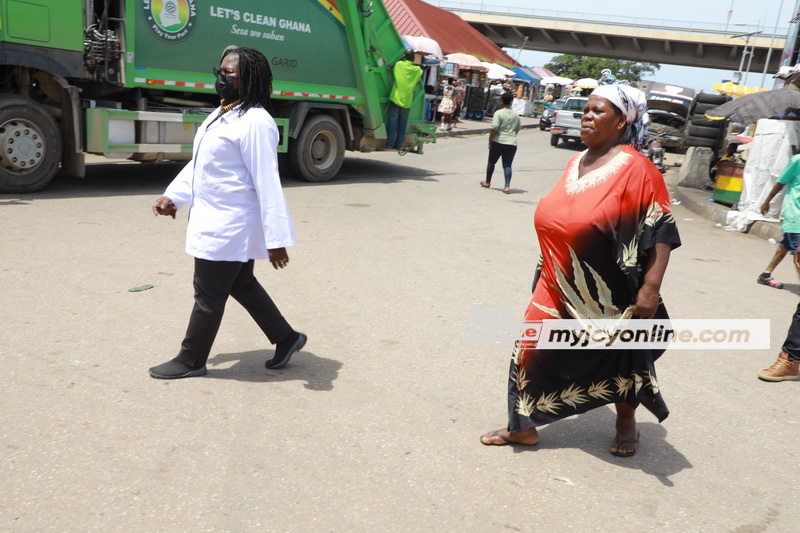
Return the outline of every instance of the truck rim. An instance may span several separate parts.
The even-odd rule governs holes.
[[[32,123],[21,119],[14,119],[6,122],[0,126],[0,155],[3,165],[7,171],[19,174],[25,173],[37,167],[44,159],[46,148],[43,136]]]
[[[336,147],[336,139],[333,133],[328,131],[320,131],[314,138],[311,144],[311,155],[314,166],[321,169],[324,169],[330,166],[336,158],[335,145]]]

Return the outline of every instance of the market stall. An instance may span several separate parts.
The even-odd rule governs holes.
[[[453,77],[461,80],[465,86],[464,100],[462,105],[465,118],[478,120],[482,120],[485,112],[485,85],[487,68],[483,66],[480,60],[469,54],[453,53],[444,57],[446,61],[443,65],[442,77]]]
[[[540,77],[532,70],[526,67],[517,66],[511,69],[515,74],[513,80],[515,84],[514,93],[515,97],[512,106],[521,116],[540,116],[543,110],[544,101],[536,98],[537,90],[540,86]]]

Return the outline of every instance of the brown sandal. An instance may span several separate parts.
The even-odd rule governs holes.
[[[481,180],[480,185],[485,188],[490,188],[490,183],[484,182],[486,181],[482,181]]]

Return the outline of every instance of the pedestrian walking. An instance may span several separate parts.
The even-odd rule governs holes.
[[[422,69],[413,63],[415,55],[414,49],[406,49],[403,58],[395,64],[393,69],[394,77],[394,83],[389,98],[387,122],[387,148],[402,151],[405,136],[410,108],[413,102],[414,90],[422,75]]]
[[[778,245],[772,258],[764,270],[757,278],[757,283],[780,289],[784,288],[784,284],[774,279],[772,273],[788,253],[795,254],[800,244],[800,154],[793,156],[777,180],[761,207],[761,213],[766,214],[769,210],[769,205],[773,199],[783,188],[787,187],[782,206],[782,219],[781,228],[783,232],[783,239]],[[798,274],[800,274],[800,266],[798,266]]]
[[[589,98],[581,122],[581,139],[588,149],[572,158],[554,188],[540,200],[533,219],[542,252],[535,277],[532,298],[525,314],[525,322],[566,319],[668,318],[659,293],[671,250],[681,244],[670,206],[670,199],[661,173],[640,151],[646,102],[643,92],[617,84],[598,87]],[[664,350],[644,349],[596,349],[558,350],[538,349],[535,341],[517,341],[510,366],[508,386],[508,425],[504,428],[486,433],[480,440],[485,445],[536,444],[540,438],[536,428],[613,402],[617,408],[616,431],[609,453],[626,458],[636,453],[639,439],[634,410],[642,404],[662,422],[669,414],[657,382],[654,363]]]
[[[244,307],[276,348],[274,357],[266,363],[267,368],[281,368],[306,343],[306,336],[292,328],[253,274],[255,259],[268,259],[276,270],[284,268],[290,263],[285,247],[295,245],[294,231],[280,182],[277,159],[278,129],[269,111],[272,77],[268,59],[256,49],[244,47],[226,49],[219,68],[215,68],[216,88],[222,103],[200,126],[194,140],[193,157],[152,207],[154,214],[174,217],[178,210],[186,206],[190,213],[187,230],[186,252],[194,257],[194,304],[185,336],[177,356],[173,359],[150,369],[150,376],[160,379],[184,378],[204,375],[210,351],[221,322],[227,298],[231,296]]]
[[[792,321],[782,346],[782,350],[774,363],[769,367],[762,370],[758,373],[758,378],[764,381],[773,382],[796,380],[800,379],[800,305],[799,303],[792,318]],[[800,270],[800,249],[796,249],[793,255],[793,261],[796,267]]]
[[[502,108],[494,113],[492,120],[492,124],[489,135],[489,155],[486,175],[486,179],[480,183],[483,188],[490,188],[492,177],[497,161],[502,158],[502,164],[505,178],[504,193],[509,194],[512,175],[512,164],[517,148],[517,135],[521,127],[521,123],[518,114],[510,108],[513,98],[511,93],[506,92],[501,97]]]

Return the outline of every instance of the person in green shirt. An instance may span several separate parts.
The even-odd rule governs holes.
[[[413,101],[414,90],[422,75],[422,69],[413,63],[415,52],[411,49],[406,49],[403,58],[394,65],[394,84],[390,93],[387,119],[386,123],[387,131],[387,149],[393,149],[402,150],[410,108]]]
[[[782,211],[782,223],[781,228],[784,235],[771,261],[757,279],[758,283],[781,289],[783,288],[783,283],[779,282],[772,277],[772,272],[788,253],[794,254],[800,243],[800,155],[795,155],[790,160],[786,167],[776,181],[774,186],[761,206],[761,213],[766,214],[769,209],[769,205],[773,198],[786,186],[787,190],[783,200]]]
[[[512,93],[506,92],[501,95],[502,108],[493,114],[492,125],[489,136],[489,157],[485,181],[479,183],[485,188],[490,188],[492,177],[496,163],[501,157],[505,176],[505,185],[503,192],[509,195],[512,172],[511,166],[517,149],[517,134],[521,128],[521,124],[518,114],[510,108],[513,97]]]

